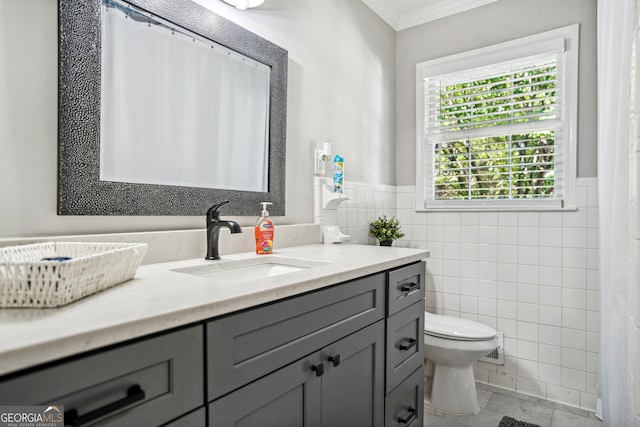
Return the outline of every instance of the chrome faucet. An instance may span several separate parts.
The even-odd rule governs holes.
[[[207,233],[207,253],[205,259],[208,260],[220,260],[219,249],[219,232],[221,227],[225,227],[229,228],[232,234],[243,232],[240,225],[234,221],[228,220],[220,220],[218,209],[222,206],[229,203],[229,199],[224,201],[209,208],[206,215]]]

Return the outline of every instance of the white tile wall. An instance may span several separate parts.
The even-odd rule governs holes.
[[[503,366],[479,362],[475,368],[477,380],[590,410],[595,410],[599,330],[597,214],[597,179],[585,178],[577,182],[578,212],[540,212],[424,213],[418,215],[413,212],[412,186],[398,187],[398,215],[405,223],[412,220],[410,232],[400,244],[411,247],[426,247],[432,250],[428,265],[427,309],[436,313],[468,318],[482,322],[505,332],[505,348],[507,363]],[[426,238],[413,232],[416,224],[427,225]]]
[[[375,240],[368,236],[368,224],[379,215],[399,217],[406,236],[394,244],[401,246],[430,249],[432,255],[427,262],[428,276],[426,306],[432,312],[477,320],[505,333],[505,366],[478,362],[475,368],[476,380],[589,410],[595,410],[598,361],[599,319],[598,241],[597,218],[598,195],[596,178],[582,178],[577,181],[577,212],[440,212],[415,213],[415,186],[390,186],[345,182],[345,192],[352,200],[343,203],[334,211],[316,211],[316,224],[339,224],[342,232],[352,236],[352,243],[375,244]]]

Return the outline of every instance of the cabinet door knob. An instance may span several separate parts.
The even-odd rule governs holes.
[[[340,356],[341,355],[337,354],[336,355],[328,357],[328,360],[333,363],[333,366],[336,367],[340,364],[341,361]]]
[[[316,376],[318,377],[323,375],[324,373],[324,365],[323,363],[319,363],[319,364],[311,366],[311,369],[316,372]]]
[[[398,422],[402,424],[407,424],[407,425],[414,421],[417,417],[417,412],[415,408],[409,406],[408,410],[409,414],[405,417],[400,417],[398,418]]]
[[[145,391],[137,384],[128,388],[126,397],[96,409],[83,415],[79,415],[75,408],[65,412],[64,417],[66,424],[64,425],[77,426],[82,426],[104,416],[117,411],[127,406],[145,399]]]
[[[407,342],[406,344],[404,343],[399,344],[399,349],[402,350],[408,350],[415,346],[417,344],[417,340],[412,338],[409,338],[405,341]]]

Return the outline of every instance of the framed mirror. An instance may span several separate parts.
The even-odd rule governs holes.
[[[189,0],[59,0],[59,121],[58,214],[66,215],[203,215],[213,203],[225,199],[231,200],[226,213],[230,215],[256,215],[260,210],[259,201],[271,201],[273,215],[285,215],[287,51]]]

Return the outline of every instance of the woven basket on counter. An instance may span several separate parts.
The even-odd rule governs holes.
[[[58,307],[132,279],[148,248],[147,244],[131,243],[90,243],[68,242],[48,242],[26,245],[0,248],[0,307]]]

